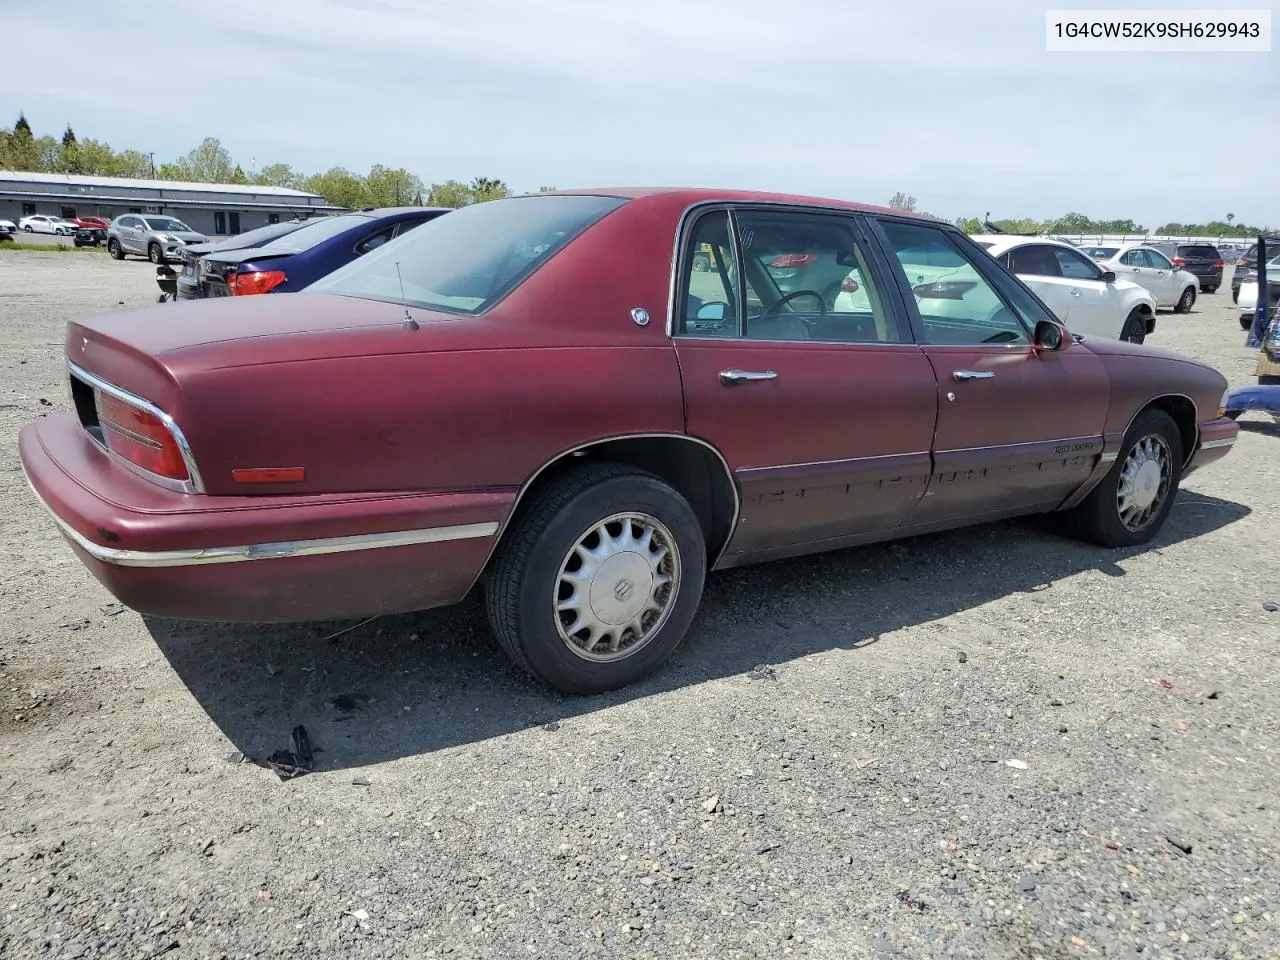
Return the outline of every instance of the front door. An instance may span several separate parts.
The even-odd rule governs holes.
[[[1103,269],[1095,262],[1077,250],[1066,246],[1053,246],[1053,253],[1058,262],[1064,281],[1071,284],[1072,307],[1070,327],[1072,331],[1087,335],[1116,338],[1120,335],[1125,318],[1114,285],[1102,282]]]
[[[1152,282],[1155,286],[1150,288],[1160,307],[1171,307],[1176,303],[1182,292],[1178,275],[1178,269],[1160,250],[1146,249],[1142,251],[1146,258],[1148,269],[1153,276]]]
[[[881,218],[884,241],[893,255],[931,244],[943,244],[952,252],[950,279],[965,293],[948,300],[945,312],[932,305],[938,301],[922,301],[917,317],[924,352],[932,365],[939,385],[939,411],[933,445],[934,465],[929,487],[910,520],[912,527],[975,521],[1051,507],[1065,499],[1089,476],[1103,451],[1103,431],[1109,406],[1108,379],[1101,360],[1078,342],[1059,353],[1040,353],[1031,346],[1035,321],[1049,317],[1041,305],[979,248],[938,227]]]
[[[740,522],[726,551],[725,563],[867,538],[901,523],[922,493],[930,470],[929,448],[936,416],[937,388],[931,366],[912,338],[907,317],[890,289],[886,265],[874,266],[864,226],[851,216],[747,206],[703,212],[684,239],[680,285],[672,331],[683,377],[688,432],[722,451],[741,492]]]

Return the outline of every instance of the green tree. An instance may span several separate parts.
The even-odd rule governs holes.
[[[255,184],[289,188],[297,188],[299,181],[299,177],[288,163],[276,163],[265,166],[253,179]]]
[[[902,192],[896,192],[890,200],[889,206],[894,209],[915,212],[917,200],[914,196],[909,196]]]
[[[511,195],[511,191],[502,180],[481,177],[477,177],[471,182],[470,189],[474,202],[480,202],[507,197]]]
[[[40,171],[40,151],[24,113],[21,113],[12,131],[7,138],[7,164],[10,169],[21,171]]]
[[[984,233],[984,230],[981,221],[975,217],[960,217],[954,221],[956,226],[965,233],[971,235]]]
[[[427,200],[427,206],[440,207],[459,208],[474,202],[475,198],[471,189],[466,185],[456,180],[451,179],[443,183],[431,184]]]
[[[247,184],[249,181],[241,167],[237,164],[231,174],[229,182],[233,184]]]
[[[230,154],[217,138],[207,137],[183,158],[181,162],[189,172],[189,179],[197,182],[210,183],[230,183],[234,174],[234,165]]]
[[[58,170],[69,173],[84,173],[78,141],[72,127],[68,124],[62,137],[59,153],[58,164]]]
[[[334,167],[324,173],[314,174],[304,179],[300,185],[301,189],[322,195],[328,203],[354,210],[368,206],[364,181],[360,176],[342,167]]]
[[[403,169],[391,169],[381,165],[374,165],[365,179],[365,188],[369,205],[377,207],[387,207],[408,205],[412,203],[414,197],[420,194],[423,188],[422,181],[415,175]]]
[[[110,175],[140,179],[150,178],[151,173],[151,161],[147,154],[131,149],[127,149],[115,155],[111,162]]]

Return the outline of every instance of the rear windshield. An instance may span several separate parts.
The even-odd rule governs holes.
[[[434,219],[364,255],[304,289],[312,291],[367,298],[465,314],[478,314],[510,291],[583,230],[626,201],[614,197],[566,195],[536,195],[476,203]]]
[[[272,240],[293,232],[302,228],[303,224],[296,222],[287,222],[271,224],[241,233],[220,242],[214,246],[212,250],[231,250],[242,249],[264,244]]]
[[[303,227],[267,244],[262,248],[265,252],[298,253],[309,249],[322,242],[372,219],[371,217],[361,214],[347,214],[338,216],[322,217],[308,223]]]
[[[1111,258],[1118,252],[1119,248],[1115,247],[1088,247],[1083,250],[1088,256],[1095,258],[1101,257],[1107,259]]]
[[[1208,245],[1201,244],[1199,245],[1183,245],[1178,247],[1178,255],[1185,257],[1196,257],[1217,259],[1220,253],[1216,247]]]

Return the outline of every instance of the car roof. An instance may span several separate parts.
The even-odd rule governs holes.
[[[1021,246],[1033,244],[1055,246],[1075,250],[1079,250],[1075,245],[1049,237],[1002,234],[977,234],[969,236],[971,240],[990,243],[989,252],[1003,252]]]
[[[935,223],[949,223],[929,214],[845,200],[804,195],[739,189],[673,186],[669,187],[607,187],[549,191],[518,196],[552,196],[557,195],[604,196],[635,200],[658,197],[686,201],[689,205],[720,202],[731,203],[774,203],[778,204],[828,207],[860,212],[895,215]]]

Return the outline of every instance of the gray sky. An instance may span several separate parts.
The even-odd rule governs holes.
[[[1239,221],[1280,226],[1280,53],[1049,54],[1044,45],[1046,5],[1019,0],[548,0],[225,0],[193,6],[168,0],[0,0],[6,79],[0,86],[0,122],[9,125],[23,109],[37,132],[59,134],[68,121],[79,134],[173,158],[208,136],[217,136],[245,168],[282,160],[307,173],[339,164],[364,173],[373,163],[407,167],[426,182],[499,176],[516,190],[609,185],[687,185],[769,189],[883,203],[898,189],[917,196],[922,209],[950,218],[962,215],[1131,217],[1150,228],[1168,220],[1203,222],[1233,212]],[[1275,0],[1254,0],[1232,5],[1264,8]],[[1128,0],[1129,9],[1169,5]]]

